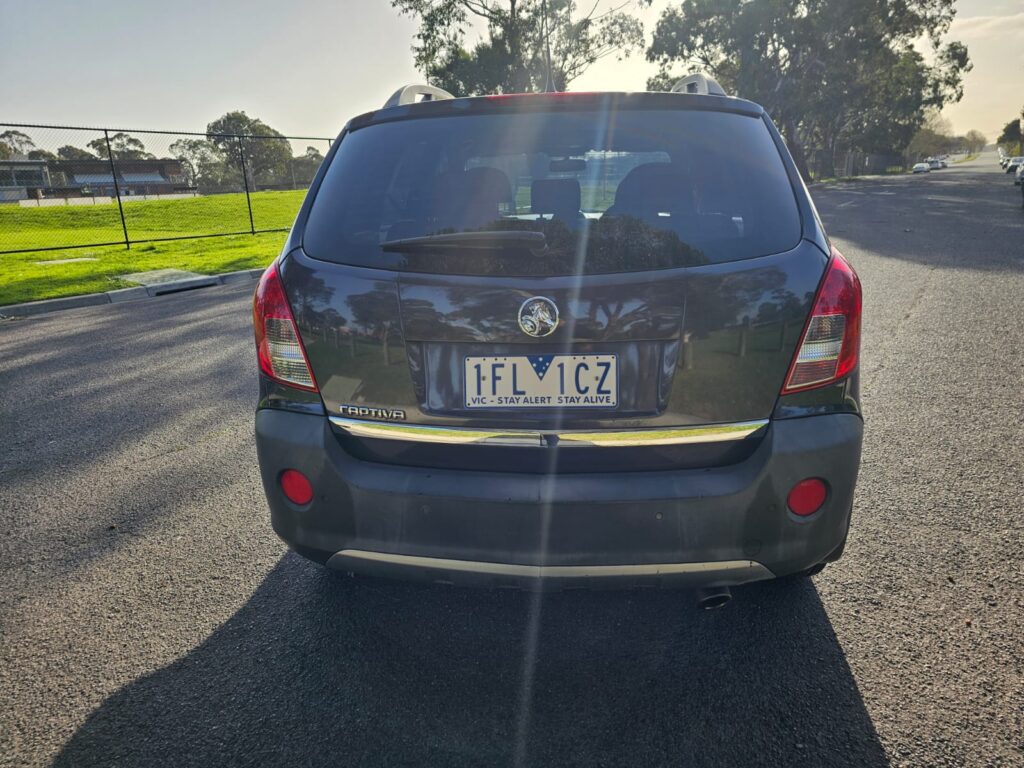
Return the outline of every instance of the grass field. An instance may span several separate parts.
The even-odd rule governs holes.
[[[173,268],[208,274],[265,266],[278,252],[287,234],[283,232],[133,244],[130,250],[117,246],[0,255],[0,306],[19,302],[104,291],[131,286],[117,278],[121,274],[163,268]],[[0,251],[28,248],[116,241],[124,239],[116,203],[91,206],[60,206],[36,208],[0,205]],[[126,220],[131,240],[249,230],[249,217],[244,193],[175,200],[124,203]],[[304,190],[281,192],[262,192],[251,195],[256,229],[290,228],[304,195]],[[95,260],[48,264],[42,262],[80,258]]]

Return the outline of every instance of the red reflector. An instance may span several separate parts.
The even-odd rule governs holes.
[[[819,478],[808,478],[797,483],[791,490],[787,498],[787,505],[794,514],[801,516],[808,516],[819,510],[825,501],[827,494],[827,485]]]
[[[310,482],[307,477],[297,470],[293,469],[287,469],[280,475],[279,482],[283,492],[287,499],[296,505],[303,506],[309,503],[313,497],[313,490]]]

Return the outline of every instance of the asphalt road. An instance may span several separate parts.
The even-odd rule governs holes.
[[[866,291],[863,371],[866,441],[852,535],[844,559],[806,585],[751,585],[719,612],[697,613],[685,592],[566,593],[537,596],[338,578],[287,552],[270,530],[255,463],[252,428],[256,384],[248,311],[250,286],[222,287],[141,302],[69,311],[0,325],[0,766],[384,765],[679,766],[1024,766],[1024,333],[1024,218],[1019,194],[989,156],[926,176],[863,181],[815,191],[819,209],[838,245],[858,268]]]

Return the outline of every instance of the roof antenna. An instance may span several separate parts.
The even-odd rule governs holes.
[[[550,47],[549,26],[548,11],[547,0],[542,0],[542,33],[544,38],[546,69],[546,80],[544,92],[551,93],[556,91],[552,71]]]

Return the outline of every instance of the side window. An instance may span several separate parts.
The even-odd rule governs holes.
[[[436,175],[436,166],[439,160],[435,152],[431,152],[420,142],[402,149],[395,163],[382,199],[382,224],[388,224],[402,220],[422,218],[427,215],[428,191],[425,181]]]

